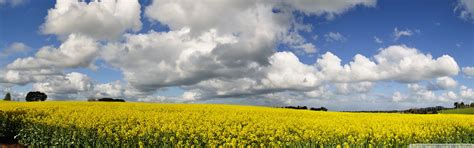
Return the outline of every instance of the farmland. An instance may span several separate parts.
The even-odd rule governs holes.
[[[441,114],[425,115],[374,113],[351,113],[307,111],[278,108],[228,105],[127,103],[83,102],[0,102],[0,136],[15,136],[20,143],[26,145],[104,145],[141,146],[148,145],[171,146],[312,146],[383,146],[405,146],[411,143],[474,143],[474,118],[470,115]]]
[[[448,110],[444,110],[439,113],[443,114],[469,114],[473,115],[474,113],[474,107],[470,107],[472,108],[466,108],[456,109]]]

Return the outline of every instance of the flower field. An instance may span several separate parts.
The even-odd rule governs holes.
[[[79,102],[0,102],[0,136],[14,136],[23,145],[87,145],[91,146],[106,145],[137,146],[147,146],[151,145],[168,147],[183,146],[193,146],[197,147],[210,146],[308,146],[314,147],[326,146],[405,146],[411,143],[474,143],[474,116],[470,115],[439,114],[429,115],[399,114],[322,112],[263,107],[224,105],[130,103],[129,103]]]

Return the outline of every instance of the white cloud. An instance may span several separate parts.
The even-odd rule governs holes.
[[[309,43],[304,43],[306,44],[299,45],[294,47],[294,48],[301,49],[306,53],[316,53],[318,50],[313,44]]]
[[[61,75],[61,71],[60,73],[57,69],[41,69],[39,70],[12,70],[0,71],[0,83],[12,84],[21,85],[25,85],[32,82],[36,82],[41,81],[51,76]]]
[[[165,102],[174,103],[189,103],[193,101],[192,99],[186,99],[186,97],[182,97],[178,96],[179,97],[173,96],[144,96],[146,97],[141,97],[137,99],[137,101],[144,102],[154,102],[167,103]]]
[[[216,31],[212,30],[196,38],[191,38],[189,28],[176,31],[172,31],[165,33],[150,32],[146,34],[132,35],[127,35],[125,43],[120,43],[110,44],[105,47],[102,57],[114,66],[120,68],[124,74],[126,80],[133,85],[148,91],[152,91],[161,87],[179,85],[187,85],[192,84],[216,75],[234,73],[231,67],[226,68],[224,64],[238,64],[233,62],[239,62],[226,60],[233,60],[234,57],[217,57],[226,55],[213,54],[213,52],[221,52],[214,49],[217,48],[223,48],[237,42],[233,36],[218,36]],[[253,53],[258,54],[253,51],[244,52],[239,49],[241,52],[237,55],[229,55],[232,56],[240,56],[249,58]],[[245,63],[237,63],[240,64],[247,64]]]
[[[48,79],[42,82],[34,83],[32,87],[33,91],[39,91],[44,92],[50,96],[47,98],[58,99],[68,99],[72,98],[79,99],[85,99],[77,96],[81,96],[81,93],[88,93],[93,88],[93,84],[90,78],[82,73],[73,72],[65,75],[48,77]]]
[[[347,40],[346,37],[344,37],[341,33],[337,32],[330,32],[324,35],[324,38],[325,36],[327,42],[345,42]]]
[[[8,5],[12,7],[20,6],[21,5],[26,3],[28,1],[26,0],[0,0],[0,7],[6,5],[4,6]]]
[[[313,1],[282,1],[278,2],[262,1],[190,1],[154,0],[150,6],[146,7],[145,16],[152,20],[168,26],[171,30],[165,33],[150,32],[145,34],[126,35],[125,41],[108,44],[102,54],[104,59],[116,67],[122,70],[126,80],[134,87],[143,92],[152,92],[159,88],[171,86],[187,86],[198,85],[195,87],[202,89],[198,84],[203,83],[229,83],[248,84],[240,86],[244,87],[257,83],[254,89],[260,93],[266,92],[270,89],[287,89],[283,86],[269,87],[256,77],[263,78],[267,76],[268,83],[281,83],[277,79],[265,73],[275,66],[270,63],[288,59],[292,62],[313,69],[311,65],[301,64],[293,54],[275,53],[276,44],[281,41],[293,48],[309,53],[315,53],[318,49],[312,44],[308,43],[299,35],[299,31],[308,31],[309,26],[301,23],[292,15],[293,11],[301,11],[308,15],[333,15],[340,14],[357,5],[374,6],[376,1],[329,2]],[[216,95],[224,94],[228,95],[237,93],[221,93],[226,91],[216,91]],[[304,83],[312,84],[314,80],[308,80]],[[309,4],[313,5],[313,9],[307,9]],[[271,58],[279,58],[272,62]],[[273,13],[276,8],[279,12]],[[219,84],[214,86],[223,87]],[[303,6],[302,2],[308,4]],[[320,6],[326,5],[324,9]],[[316,79],[310,77],[306,79]]]
[[[431,90],[443,90],[452,89],[456,87],[457,86],[457,82],[453,79],[450,77],[441,77],[437,78],[435,83],[431,83],[428,85],[428,89]]]
[[[404,46],[390,46],[390,47],[383,49],[376,55],[374,57],[379,66],[378,67],[379,73],[381,78],[398,81],[405,82],[410,82],[430,79],[439,77],[457,75],[459,71],[459,67],[456,62],[451,56],[447,55],[443,55],[435,59],[429,54],[420,53],[417,49]]]
[[[121,36],[125,31],[139,31],[142,24],[140,20],[140,5],[137,0],[94,0],[88,3],[84,1],[70,0],[57,0],[56,3],[55,8],[49,10],[45,22],[41,27],[41,31],[46,34],[54,34],[59,36],[62,38],[66,37],[70,34],[83,34],[98,39],[115,39]]]
[[[441,93],[440,100],[446,102],[454,101],[458,99],[458,95],[452,91],[447,91],[449,92],[446,92],[442,94]]]
[[[468,76],[474,76],[474,67],[463,67],[462,70],[463,73]]]
[[[460,94],[456,94],[455,92],[451,91],[446,91],[442,93],[438,94],[428,89],[428,87],[424,87],[421,85],[416,83],[412,83],[407,85],[409,91],[407,95],[404,95],[398,91],[395,92],[392,96],[392,101],[400,103],[401,102],[421,102],[442,103],[450,103],[459,100],[459,96],[462,96],[464,86],[461,86],[461,90]]]
[[[318,50],[315,45],[311,43],[307,43],[306,39],[296,32],[290,32],[282,38],[282,43],[289,45],[289,47],[290,47],[297,50],[297,52],[302,51],[309,54],[316,53]]]
[[[290,4],[293,8],[306,14],[311,15],[326,15],[327,18],[330,19],[334,18],[335,16],[343,13],[349,10],[349,9],[359,5],[362,6],[373,7],[375,6],[377,1],[375,0],[363,0],[341,1],[335,1],[313,0],[284,0],[283,2]]]
[[[418,84],[408,84],[408,89],[409,87],[410,92],[409,96],[405,96],[409,99],[405,99],[405,101],[413,101],[420,102],[424,101],[429,102],[442,101],[449,102],[445,98],[441,96],[437,96],[434,92],[429,90],[425,87],[422,86]]]
[[[374,42],[379,43],[377,44],[382,44],[383,42],[381,39],[376,36],[374,36]]]
[[[284,12],[280,13],[273,13],[272,10],[274,7],[275,3],[267,3],[264,1],[244,1],[224,0],[220,1],[200,0],[185,0],[181,1],[167,0],[154,0],[151,5],[146,8],[145,15],[150,19],[168,25],[173,30],[178,30],[187,27],[191,29],[193,35],[208,31],[209,30],[215,28],[220,34],[237,33],[242,33],[242,36],[252,37],[247,35],[264,33],[270,36],[275,36],[273,30],[284,29],[280,31],[286,31],[286,28],[281,28],[289,25],[292,15]]]
[[[469,100],[474,101],[474,90],[471,88],[469,88],[463,85],[463,86],[460,87],[460,90],[459,95],[462,99],[467,100]]]
[[[264,20],[265,24],[270,23],[275,21],[265,21],[269,19],[282,20],[288,19],[288,12],[299,11],[309,15],[326,15],[330,18],[336,15],[341,14],[358,5],[372,7],[376,5],[376,0],[337,1],[325,1],[303,0],[277,1],[270,1],[266,0],[260,1],[243,1],[223,0],[219,1],[203,0],[185,0],[181,1],[165,0],[154,0],[151,5],[146,8],[145,15],[152,20],[158,21],[167,25],[173,30],[189,27],[196,32],[200,32],[215,28],[220,32],[226,33],[233,32],[237,30],[246,30],[247,27],[259,27],[252,25],[256,20],[253,18],[259,18]],[[277,14],[272,14],[273,7],[282,11]],[[270,13],[270,18],[257,17],[256,13],[263,16],[268,16]],[[286,23],[290,21],[277,21],[281,24]],[[231,19],[220,19],[222,18],[233,18]],[[263,24],[260,26],[266,26]]]
[[[400,102],[405,100],[409,98],[407,97],[402,95],[402,93],[398,91],[397,91],[393,93],[392,97],[392,101],[395,102]]]
[[[459,17],[465,20],[470,20],[474,22],[474,1],[470,0],[458,0],[458,3],[454,10],[454,11],[459,13]]]
[[[372,61],[368,58],[362,55],[355,55],[354,60],[347,64],[341,65],[341,59],[329,52],[325,54],[319,59],[317,60],[316,65],[325,77],[325,79],[335,82],[379,81],[414,82],[424,80],[428,80],[439,77],[457,75],[459,71],[459,67],[452,57],[445,55],[435,59],[433,59],[431,55],[420,53],[417,49],[404,46],[405,45],[399,46],[395,45],[379,50],[381,51],[372,58],[376,61]]]
[[[92,63],[96,56],[99,46],[93,39],[80,35],[71,34],[64,43],[63,43],[57,48],[51,46],[47,46],[43,47],[36,53],[34,57],[18,58],[12,64],[7,65],[7,69],[16,70],[25,70],[48,69],[76,68],[81,67],[94,67]]]
[[[400,38],[404,36],[412,36],[413,34],[413,32],[412,31],[408,29],[404,30],[400,30],[396,27],[394,30],[393,34],[394,38],[395,42],[396,41]]]
[[[31,50],[31,47],[30,47],[25,44],[21,42],[14,42],[12,43],[7,47],[1,51],[0,52],[0,56],[8,56],[8,55],[20,52],[24,52],[23,53],[28,51]]]
[[[339,94],[345,94],[343,95],[352,94],[366,93],[370,92],[370,91],[375,84],[371,82],[365,81],[364,82],[350,83],[335,83],[336,90],[335,92]]]
[[[240,77],[218,77],[211,79],[202,81],[196,84],[184,87],[196,96],[204,98],[235,97],[240,97],[290,91],[291,92],[301,92],[310,96],[318,96],[319,89],[327,84],[331,84],[335,83],[335,94],[365,93],[369,92],[375,83],[381,81],[415,82],[437,78],[457,74],[459,70],[455,61],[448,56],[443,56],[434,60],[431,56],[420,53],[416,49],[403,46],[391,46],[384,49],[374,56],[375,62],[361,55],[356,55],[353,61],[348,64],[341,65],[341,60],[336,56],[329,52],[321,56],[314,65],[302,64],[294,54],[287,52],[278,52],[269,58],[270,60],[269,65],[265,66],[258,66]],[[431,91],[426,90],[418,94],[427,96],[432,95]],[[450,87],[452,84],[447,81],[445,86]],[[440,98],[434,97],[436,101]]]
[[[94,85],[93,91],[90,97],[97,98],[105,98],[103,97],[112,98],[123,98],[125,97],[124,93],[126,88],[124,88],[120,81],[114,81],[114,82],[102,84],[98,84]]]
[[[459,68],[453,58],[447,55],[433,58],[430,54],[421,53],[418,49],[397,45],[380,49],[378,53],[370,57],[358,54],[349,63],[343,63],[339,57],[330,52],[320,55],[314,64],[304,64],[293,52],[278,52],[278,44],[284,44],[297,51],[312,54],[317,52],[316,45],[309,42],[299,33],[312,30],[311,26],[303,23],[292,14],[297,10],[305,15],[319,15],[331,18],[357,6],[375,6],[376,0],[336,1],[309,1],[300,0],[278,1],[263,1],[155,0],[145,10],[144,16],[153,21],[167,26],[171,29],[166,32],[150,31],[138,34],[132,33],[141,29],[139,1],[111,0],[94,1],[90,3],[59,0],[55,8],[50,10],[42,29],[43,33],[58,35],[65,40],[60,47],[47,46],[42,48],[33,56],[16,60],[0,73],[0,83],[28,84],[33,83],[34,89],[47,92],[56,99],[85,97],[141,98],[137,101],[197,101],[218,98],[264,98],[281,103],[295,102],[303,98],[317,98],[330,100],[336,95],[358,94],[360,100],[365,100],[376,83],[381,81],[409,83],[436,79],[440,86],[448,88],[453,87],[450,76],[458,74]],[[102,84],[96,84],[87,76],[76,72],[63,74],[64,70],[87,67],[94,67],[94,62],[98,55],[108,64],[120,70],[124,76],[124,82],[118,81]],[[447,92],[439,96],[428,89],[413,85],[411,94],[419,99],[424,97],[436,101],[451,100],[459,95]],[[154,93],[167,87],[181,87],[185,92],[179,97],[153,96]],[[338,32],[331,32],[324,36],[328,41],[346,41],[346,37]],[[410,96],[397,92],[391,99],[400,102],[409,101]],[[396,39],[416,33],[409,30],[399,30],[395,28]],[[375,36],[375,42],[383,42]],[[105,42],[95,42],[100,38]],[[390,102],[390,97],[385,98]]]
[[[262,81],[262,84],[267,87],[275,89],[297,89],[303,87],[313,88],[316,86],[320,85],[321,81],[316,74],[316,69],[312,66],[301,63],[298,58],[293,54],[289,52],[278,52],[270,57],[270,66],[264,69],[265,76]]]

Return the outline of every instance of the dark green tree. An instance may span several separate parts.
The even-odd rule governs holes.
[[[9,93],[7,93],[4,98],[4,101],[11,101],[11,94]]]
[[[455,108],[458,108],[459,107],[459,103],[457,102],[455,102],[454,105]]]
[[[465,106],[464,102],[461,102],[459,106],[461,107],[459,108],[464,108]]]
[[[29,92],[26,97],[26,99],[25,97],[26,101],[30,102],[31,101],[45,101],[47,99],[47,95],[44,93],[37,91],[35,92]]]

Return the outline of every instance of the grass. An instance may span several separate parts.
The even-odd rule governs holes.
[[[439,112],[442,114],[469,114],[473,115],[474,113],[474,108],[461,108],[463,109],[459,109],[445,110]]]

